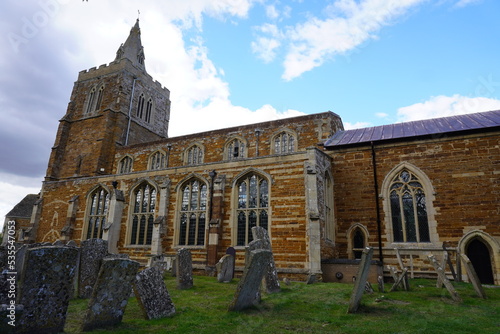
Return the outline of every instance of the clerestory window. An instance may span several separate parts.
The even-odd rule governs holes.
[[[119,174],[130,173],[132,170],[133,159],[129,156],[125,156],[127,157],[122,158],[119,163],[119,171],[118,169]]]
[[[186,152],[186,157],[185,161],[187,165],[194,165],[203,163],[203,151],[201,147],[197,145],[192,145]]]
[[[227,146],[227,159],[229,160],[233,160],[245,157],[246,153],[246,149],[245,144],[242,140],[238,139],[233,139],[235,140],[230,141],[228,145]]]
[[[296,143],[295,136],[285,130],[274,137],[274,154],[283,154],[293,152],[297,151],[296,150]]]
[[[163,151],[158,151],[151,155],[150,159],[149,168],[151,170],[157,170],[162,169],[166,167],[166,155]]]

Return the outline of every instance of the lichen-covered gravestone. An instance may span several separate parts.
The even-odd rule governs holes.
[[[226,254],[220,259],[216,265],[217,273],[217,278],[218,282],[222,282],[226,283],[231,281],[234,275],[234,257],[230,254]]]
[[[176,267],[176,271],[177,289],[188,289],[193,286],[192,265],[192,257],[190,251],[184,248],[178,250],[175,263]]]
[[[109,258],[103,260],[96,283],[89,302],[87,312],[84,318],[82,329],[84,331],[89,331],[98,328],[116,325],[122,321],[126,306],[132,290],[132,286],[139,267],[139,263],[128,259]]]
[[[98,275],[102,259],[108,255],[108,244],[106,240],[100,239],[88,239],[81,242],[79,275],[79,290],[78,294],[80,298],[89,298],[91,294]]]
[[[272,251],[271,242],[267,230],[260,226],[252,227],[252,234],[254,240],[262,240],[262,247],[263,249],[271,251],[271,258],[268,265],[266,273],[264,277],[267,293],[273,293],[278,292],[281,290],[276,268]]]
[[[156,319],[170,316],[175,314],[175,308],[163,279],[160,269],[155,267],[151,267],[144,270],[137,274],[134,286],[135,295],[146,319]]]
[[[348,313],[356,313],[359,307],[362,295],[364,293],[370,267],[371,261],[373,254],[373,248],[366,247],[362,253],[361,263],[360,261],[358,272],[351,297],[349,302]]]
[[[77,249],[68,247],[58,247],[51,246],[28,249],[26,253],[25,266],[21,280],[18,303],[24,305],[24,310],[16,327],[18,333],[58,333],[63,331],[72,287],[72,280],[76,272]]]
[[[243,275],[239,282],[232,302],[229,307],[229,311],[239,311],[258,304],[260,301],[260,287],[263,277],[266,272],[268,264],[271,258],[272,253],[268,250],[259,249],[250,252],[245,267]]]

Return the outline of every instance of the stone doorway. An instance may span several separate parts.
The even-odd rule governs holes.
[[[469,258],[472,263],[481,283],[484,284],[494,284],[494,280],[492,267],[491,260],[491,255],[489,249],[485,243],[479,238],[474,238],[476,239],[471,240],[466,247],[466,254]]]

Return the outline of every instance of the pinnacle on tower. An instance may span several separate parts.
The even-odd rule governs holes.
[[[140,35],[141,35],[139,24],[139,20],[138,18],[134,26],[133,26],[127,39],[119,48],[116,55],[115,62],[125,58],[130,60],[133,65],[145,71],[145,59],[143,47],[141,41]]]

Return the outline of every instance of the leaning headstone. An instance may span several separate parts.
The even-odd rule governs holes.
[[[250,252],[249,261],[246,263],[243,275],[238,284],[233,300],[229,306],[229,311],[239,311],[258,304],[260,301],[260,286],[267,269],[269,261],[270,261],[272,254],[269,250],[263,250],[261,249]]]
[[[364,293],[370,267],[371,260],[373,255],[373,248],[366,247],[363,251],[361,260],[357,276],[351,296],[348,309],[348,313],[355,313],[359,307],[362,295]]]
[[[18,303],[24,306],[24,310],[17,324],[17,332],[22,333],[56,333],[63,332],[66,319],[67,310],[71,296],[72,280],[76,272],[77,250],[73,248],[48,246],[50,247],[31,248],[27,250],[25,261],[25,268],[20,283],[20,287]]]
[[[231,281],[234,275],[234,258],[231,254],[226,254],[220,259],[216,265],[217,275],[217,281],[220,282],[226,283]]]
[[[182,290],[183,289],[188,289],[193,286],[192,263],[192,258],[191,253],[188,249],[182,248],[178,250],[176,258],[176,274],[177,288]]]
[[[402,284],[404,285],[405,280],[406,280],[408,269],[409,268],[404,268],[404,269],[401,275],[397,277],[396,281],[395,282],[390,290],[390,292],[396,291],[398,286]],[[406,291],[406,288],[405,289]]]
[[[450,294],[453,300],[457,302],[461,302],[462,301],[457,292],[454,288],[453,286],[446,276],[444,271],[439,264],[433,255],[429,255],[428,257],[430,261],[438,275],[438,277],[443,283],[446,288]]]
[[[51,245],[56,246],[64,246],[64,242],[61,240],[59,239],[57,240]]]
[[[462,259],[465,265],[465,266],[469,280],[472,284],[477,294],[480,298],[486,299],[486,295],[480,281],[476,272],[470,260],[467,255],[463,254],[461,254]]]
[[[152,267],[144,270],[137,274],[134,285],[134,292],[143,313],[145,319],[156,319],[170,316],[175,314],[175,308],[169,294],[162,275],[159,268]]]
[[[139,267],[139,263],[128,259],[108,258],[110,259],[103,259],[95,286],[90,299],[83,323],[82,330],[87,331],[95,329],[119,324],[122,320],[125,309],[132,290],[132,286]]]
[[[80,257],[79,280],[79,297],[84,298],[88,298],[90,297],[98,275],[102,259],[108,255],[108,246],[106,240],[94,238],[82,241],[81,246]]]
[[[383,293],[385,292],[384,285],[384,281],[383,276],[379,275],[377,279],[378,285],[378,290],[379,292]]]
[[[272,253],[271,241],[269,237],[268,232],[265,228],[258,226],[254,226],[256,227],[252,227],[252,235],[254,240],[259,239],[263,241],[263,249],[271,251],[271,258],[267,270],[265,277],[264,277],[266,285],[266,292],[271,293],[280,292],[280,285],[274,260]],[[314,281],[316,281],[316,277],[314,277]]]

